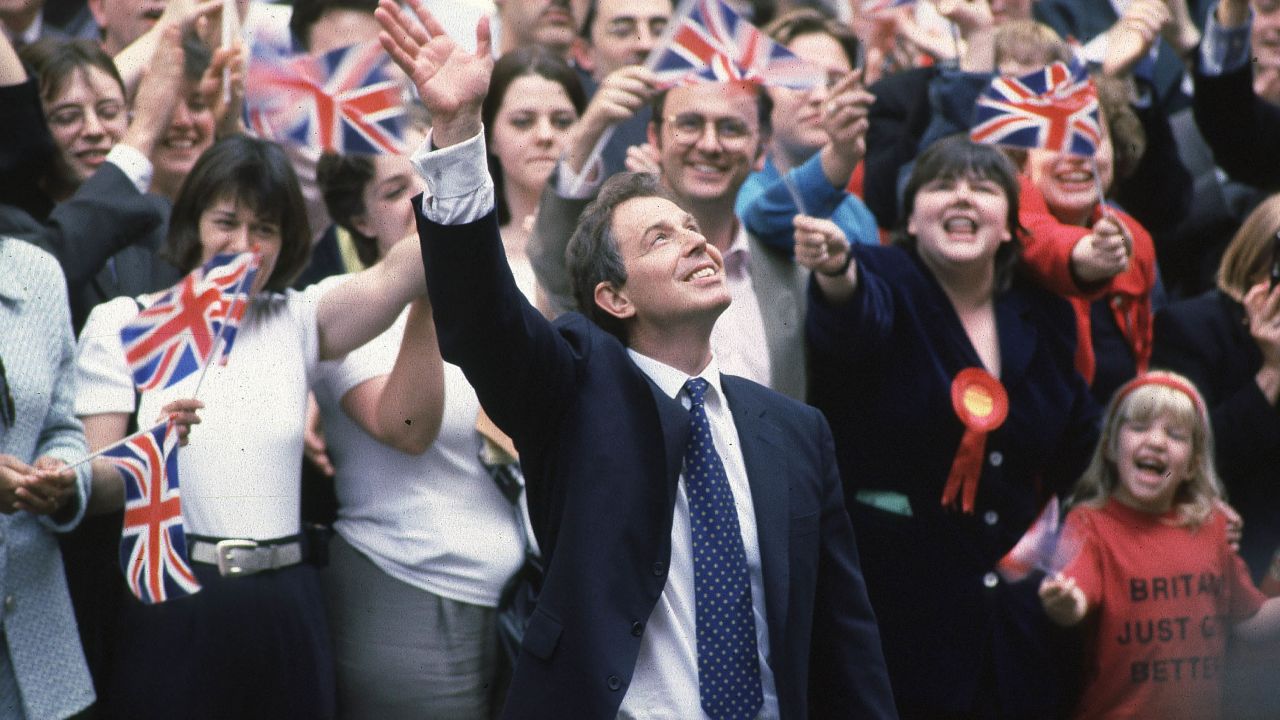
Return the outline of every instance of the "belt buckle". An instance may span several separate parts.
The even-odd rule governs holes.
[[[220,574],[225,577],[229,576],[233,577],[251,573],[253,571],[246,572],[246,569],[232,560],[232,553],[237,550],[252,550],[260,547],[256,541],[242,539],[223,539],[215,544],[216,556],[216,564]]]

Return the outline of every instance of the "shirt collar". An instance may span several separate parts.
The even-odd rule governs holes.
[[[751,266],[751,252],[746,229],[742,224],[738,222],[737,231],[729,248],[722,253],[725,267],[726,275],[732,277],[742,277],[749,274]]]
[[[627,347],[627,353],[635,364],[661,389],[664,394],[673,399],[679,399],[685,384],[690,377],[682,371]],[[714,354],[711,360],[698,376],[709,382],[716,396],[723,397],[720,372]]]

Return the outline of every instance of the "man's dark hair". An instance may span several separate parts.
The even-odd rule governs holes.
[[[372,16],[378,4],[377,0],[293,0],[289,28],[295,42],[304,50],[310,50],[310,33],[313,26],[330,10],[341,9],[367,13]]]
[[[580,311],[599,326],[625,343],[627,339],[625,326],[622,321],[598,306],[595,301],[595,288],[601,282],[608,282],[616,288],[622,288],[627,282],[627,274],[618,239],[614,232],[613,219],[615,209],[627,200],[649,197],[658,197],[676,201],[669,191],[662,186],[657,176],[649,173],[622,172],[614,175],[605,182],[596,198],[584,209],[566,250],[566,262],[572,282],[573,293]]]

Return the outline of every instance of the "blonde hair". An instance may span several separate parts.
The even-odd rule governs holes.
[[[1015,60],[1030,66],[1044,66],[1056,61],[1068,63],[1072,60],[1072,52],[1067,43],[1048,25],[1027,19],[1010,21],[1002,24],[996,29],[993,38],[993,52],[997,66],[1005,59]]]
[[[1117,448],[1120,427],[1129,422],[1143,422],[1166,414],[1177,424],[1191,428],[1190,476],[1178,487],[1174,497],[1176,525],[1197,528],[1208,519],[1214,508],[1214,501],[1225,496],[1213,463],[1213,438],[1203,398],[1190,381],[1172,372],[1153,371],[1137,377],[1119,389],[1109,403],[1101,436],[1090,463],[1077,483],[1069,504],[1099,508],[1106,504],[1120,482],[1113,457]]]
[[[1220,261],[1217,276],[1217,286],[1227,295],[1240,303],[1251,286],[1265,279],[1272,259],[1274,238],[1280,230],[1280,193],[1269,197],[1257,206],[1244,221],[1227,247]]]

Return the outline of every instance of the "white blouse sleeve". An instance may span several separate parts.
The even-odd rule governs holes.
[[[135,410],[135,390],[125,358],[119,330],[138,313],[138,306],[133,298],[121,297],[99,305],[92,310],[81,333],[77,351],[75,372],[77,392],[75,406],[76,416],[85,416],[108,413],[120,413],[133,414]]]

